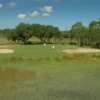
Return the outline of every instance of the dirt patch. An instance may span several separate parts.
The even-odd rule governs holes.
[[[0,53],[12,53],[15,52],[11,49],[0,49]]]
[[[96,52],[100,52],[100,50],[99,49],[95,49],[85,48],[80,48],[78,49],[67,49],[62,51],[65,53],[89,53]]]

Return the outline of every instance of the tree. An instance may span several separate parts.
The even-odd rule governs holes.
[[[8,35],[7,34],[7,39],[9,40],[13,40],[11,41],[16,42],[18,38],[18,34],[16,33],[16,29],[12,29]]]
[[[84,38],[83,34],[84,30],[84,28],[81,22],[79,22],[75,23],[72,27],[72,28],[70,32],[71,43],[72,43],[74,38],[75,40],[75,42],[76,40],[78,44],[82,45],[83,43],[82,39]]]
[[[89,25],[89,30],[91,42],[90,40],[91,43],[92,48],[93,47],[100,48],[100,32],[99,21],[92,21]]]
[[[40,39],[42,43],[50,43],[50,39],[54,37],[54,38],[59,37],[61,33],[60,32],[58,28],[56,27],[50,26],[52,25],[46,25],[48,26],[44,25],[36,24],[32,24],[31,26],[32,34]]]
[[[89,29],[93,30],[94,29],[98,29],[99,25],[99,22],[97,21],[92,21],[89,25]]]
[[[19,41],[17,42],[21,42],[25,44],[30,37],[31,39],[32,34],[30,26],[30,24],[20,23],[16,28],[11,30],[9,34],[7,35],[7,39],[10,40],[15,41],[13,42]]]
[[[61,33],[57,27],[54,27],[50,25],[46,26],[46,28],[45,35],[47,43],[50,43],[50,39],[53,38],[59,38],[61,35]]]
[[[18,37],[17,38],[18,41],[23,41],[21,42],[26,43],[28,39],[32,36],[32,34],[30,30],[30,24],[20,23],[16,28],[17,33],[16,33]]]
[[[46,41],[46,37],[45,36],[46,32],[46,28],[45,25],[39,25],[37,29],[37,32],[36,37],[37,37],[42,41],[40,42],[45,43]]]
[[[69,33],[70,35],[69,31],[62,31],[61,33],[61,37],[64,38],[69,38]]]

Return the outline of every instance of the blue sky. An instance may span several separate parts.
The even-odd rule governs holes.
[[[30,23],[37,23],[47,25],[51,25],[59,27],[60,30],[69,30],[73,24],[80,21],[84,24],[83,25],[87,26],[90,22],[94,20],[98,20],[100,17],[100,0],[0,0],[0,29],[9,28],[14,28],[21,22]]]

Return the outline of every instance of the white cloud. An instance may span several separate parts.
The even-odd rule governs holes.
[[[30,14],[31,17],[35,17],[39,16],[40,13],[37,11],[35,11]]]
[[[24,20],[29,20],[29,18],[25,15],[27,14],[20,14],[19,13],[18,18]]]
[[[3,8],[3,4],[0,4],[0,8]]]
[[[26,18],[26,14],[19,14],[18,17],[20,19],[25,19]]]
[[[51,15],[48,13],[44,13],[43,12],[42,16],[46,17]]]
[[[51,6],[46,6],[42,8],[41,7],[41,11],[49,13],[53,12],[53,7]]]
[[[18,4],[15,2],[9,2],[8,6],[10,7],[14,7]]]

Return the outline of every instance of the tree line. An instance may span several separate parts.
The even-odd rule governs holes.
[[[23,23],[21,22],[18,26],[17,25],[15,29],[9,29],[9,31],[7,35],[7,39],[12,41],[15,42],[19,42],[20,43],[21,42],[25,44],[26,44],[28,40],[32,37],[36,37],[40,39],[41,41],[41,43],[50,43],[50,39],[53,38],[59,38],[61,34],[60,30],[56,27],[50,25],[46,25],[34,24]]]
[[[100,18],[98,21],[94,21],[90,22],[90,24],[86,27],[81,23],[83,22],[78,22],[72,25],[72,28],[69,30],[61,32],[59,29],[60,28],[55,27],[51,25],[44,25],[36,24],[32,23],[34,24],[22,23],[24,22],[18,23],[20,24],[16,26],[15,29],[11,29],[7,28],[9,29],[0,30],[0,35],[4,35],[7,36],[7,39],[12,41],[15,42],[21,43],[19,42],[26,44],[31,37],[36,37],[40,39],[41,43],[50,43],[52,38],[56,38],[60,40],[63,40],[63,38],[70,39],[70,43],[68,44],[73,44],[83,46],[89,46],[97,48],[100,48]]]
[[[72,27],[68,34],[67,33],[68,37],[69,39],[70,37],[71,42],[69,43],[74,44],[76,44],[82,46],[89,46],[93,47],[100,48],[100,18],[99,21],[92,21],[89,25],[88,27],[84,27],[82,23],[80,22],[75,23]]]

